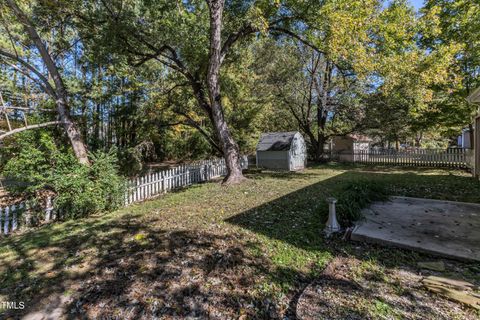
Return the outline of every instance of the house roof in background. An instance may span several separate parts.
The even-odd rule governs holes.
[[[371,142],[372,140],[371,138],[365,135],[357,134],[349,134],[347,136],[358,142]]]
[[[259,142],[256,149],[258,151],[285,151],[290,150],[291,144],[294,137],[298,132],[297,131],[293,132],[281,132],[263,133],[260,138]]]
[[[340,136],[334,136],[334,137],[346,139],[351,139],[356,142],[370,142],[374,140],[365,135],[357,134],[346,134],[348,135]]]
[[[467,101],[470,103],[480,103],[480,87],[479,87],[473,91],[467,98]]]

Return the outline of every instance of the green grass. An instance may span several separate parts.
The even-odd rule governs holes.
[[[358,246],[338,239],[326,240],[320,234],[329,211],[325,199],[329,196],[343,198],[349,191],[351,202],[360,201],[351,192],[359,185],[368,199],[362,206],[386,194],[472,202],[480,202],[480,183],[460,171],[359,167],[332,165],[322,165],[297,173],[266,172],[249,174],[246,182],[236,187],[224,187],[217,183],[209,183],[195,186],[107,214],[50,225],[18,235],[9,236],[0,240],[0,301],[23,300],[31,310],[45,297],[58,294],[66,296],[86,295],[82,283],[109,268],[123,268],[126,260],[125,272],[152,278],[157,277],[154,270],[172,268],[172,262],[190,261],[191,274],[204,267],[204,260],[226,252],[227,248],[238,247],[245,252],[245,263],[238,267],[233,263],[224,263],[235,270],[230,277],[245,275],[255,280],[245,285],[249,295],[241,299],[260,301],[265,295],[278,302],[292,295],[307,281],[318,275],[333,257],[343,255],[356,257],[383,282],[383,268],[413,267],[419,259],[426,256],[405,251],[364,245],[359,252]],[[390,305],[378,299],[367,311],[381,318],[397,312]],[[127,295],[126,286],[138,285],[137,280],[121,279],[122,290],[115,295]],[[476,281],[476,265],[462,264],[466,271]],[[152,256],[158,256],[155,269],[148,267]],[[146,303],[157,300],[149,296]],[[233,300],[240,299],[236,292]],[[219,267],[217,259],[213,268]]]

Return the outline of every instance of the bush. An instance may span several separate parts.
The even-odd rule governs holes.
[[[8,190],[14,193],[20,194],[29,199],[37,198],[46,191],[55,194],[54,204],[55,208],[63,213],[66,218],[74,218],[87,215],[95,212],[114,209],[120,206],[123,200],[125,181],[118,173],[118,167],[115,150],[105,153],[95,153],[90,155],[92,166],[86,166],[78,163],[70,148],[56,145],[52,136],[47,133],[43,133],[35,138],[27,136],[22,142],[22,146],[19,150],[6,164],[4,170],[4,175],[15,182]]]
[[[375,201],[387,201],[389,196],[388,190],[384,184],[377,182],[367,181],[363,181],[350,182],[345,188],[343,192],[338,199],[337,209],[339,222],[343,225],[352,225],[352,223],[362,218],[361,211]]]

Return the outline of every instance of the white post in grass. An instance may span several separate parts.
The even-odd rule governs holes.
[[[327,236],[329,236],[333,233],[341,231],[341,227],[337,220],[336,215],[336,205],[337,199],[336,199],[332,197],[327,198],[327,199],[329,206],[329,216],[324,231]]]

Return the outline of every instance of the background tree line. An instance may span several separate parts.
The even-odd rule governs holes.
[[[36,112],[29,117],[34,123],[58,119],[59,127],[41,130],[54,136],[55,143],[69,146],[80,163],[91,164],[87,152],[107,151],[114,147],[123,171],[129,174],[141,170],[144,162],[203,158],[215,155],[226,157],[229,173],[226,183],[242,181],[238,160],[238,153],[252,153],[261,131],[300,130],[307,139],[311,159],[321,160],[324,143],[332,136],[360,132],[376,137],[386,145],[407,142],[421,146],[425,138],[447,139],[457,134],[461,128],[469,125],[474,106],[466,104],[465,97],[479,84],[479,4],[471,1],[428,0],[418,14],[406,1],[365,0],[288,1],[276,0],[249,1],[200,0],[178,1],[104,0],[77,1],[35,0],[5,0],[0,6],[0,68],[1,88],[7,104],[26,106]],[[19,140],[36,133],[27,132],[3,139],[3,163],[20,153]],[[16,126],[20,126],[21,113],[11,114]]]

